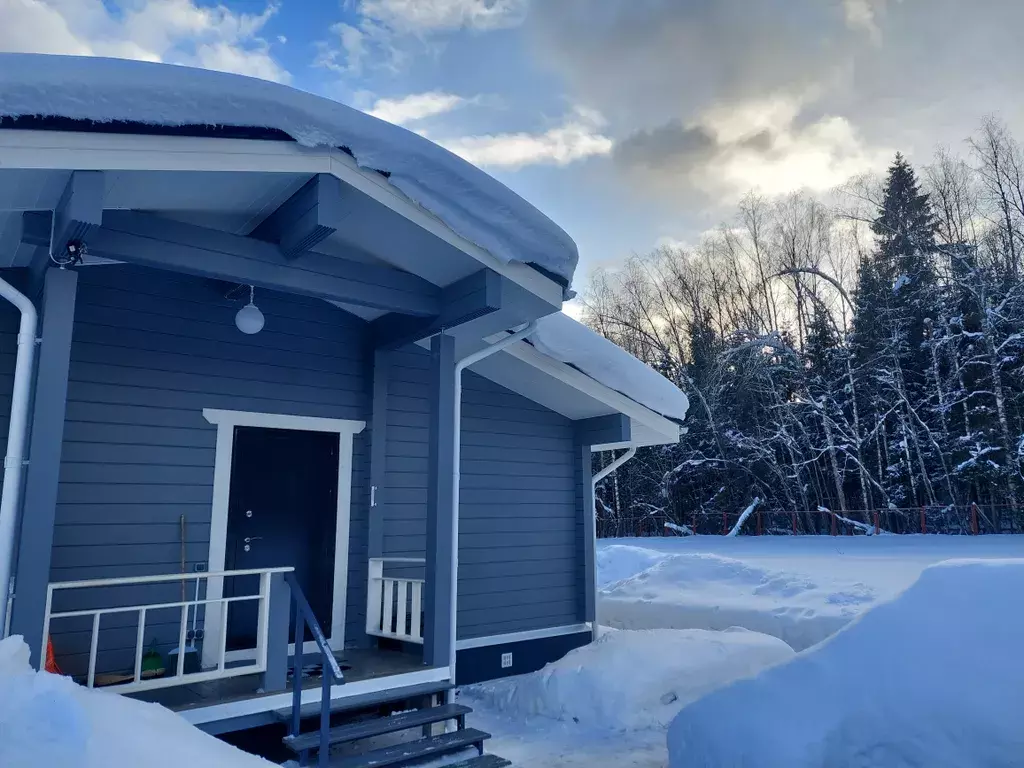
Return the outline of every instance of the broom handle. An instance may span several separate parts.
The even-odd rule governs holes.
[[[191,627],[193,638],[195,638],[197,620],[198,610],[198,605],[200,590],[200,579],[197,574],[195,581],[195,593]]]

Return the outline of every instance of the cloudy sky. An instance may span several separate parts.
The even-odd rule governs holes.
[[[1024,134],[1024,48],[1016,39],[1024,25],[1024,2],[1015,0],[222,0],[0,0],[0,50],[128,57],[207,67],[273,79],[340,100],[421,133],[482,166],[546,212],[574,237],[581,250],[582,271],[670,241],[689,242],[728,216],[741,195],[752,188],[775,196],[800,189],[825,190],[864,170],[881,170],[896,149],[924,162],[940,143],[958,151],[983,114],[996,113]]]

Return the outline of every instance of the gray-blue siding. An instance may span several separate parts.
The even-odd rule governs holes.
[[[579,621],[581,586],[573,456],[573,425],[570,420],[469,371],[464,377],[461,468],[458,638],[462,639],[573,624]],[[388,391],[388,434],[385,487],[384,554],[392,556],[420,556],[424,555],[426,515],[429,353],[416,347],[394,353]]]
[[[127,266],[82,269],[72,347],[67,410],[51,570],[53,581],[177,572],[180,567],[180,515],[186,518],[186,568],[207,560],[217,428],[203,418],[202,409],[211,408],[367,420],[370,412],[365,323],[323,302],[261,291],[257,299],[268,320],[264,332],[248,338],[235,330],[233,318],[240,303],[224,300],[224,286],[210,281]],[[355,438],[346,636],[353,639],[364,635],[369,431]],[[126,669],[134,652],[136,619],[134,613],[105,617],[99,671]],[[55,609],[105,604],[179,599],[180,583],[158,587],[123,587],[96,595],[67,593]],[[90,620],[67,619],[53,625],[54,643],[69,672],[81,672],[87,659]],[[162,651],[177,643],[178,611],[158,611],[147,623],[146,643],[153,639]]]
[[[363,638],[365,612],[372,356],[365,323],[323,302],[261,291],[257,298],[268,319],[264,332],[249,338],[238,333],[232,321],[239,304],[225,299],[223,284],[126,265],[81,269],[73,343],[51,577],[56,581],[175,572],[180,568],[179,517],[186,515],[186,567],[207,560],[216,431],[202,416],[203,407],[365,420],[369,428],[355,440],[346,637],[357,642]],[[569,420],[470,372],[464,380],[462,490],[460,537],[459,638],[467,638],[572,624],[580,620],[582,583],[574,473],[573,424]],[[429,354],[415,346],[396,353],[390,379],[385,491],[385,554],[423,556],[425,540]],[[136,636],[135,614],[105,617],[99,671],[120,671],[130,664]],[[56,610],[179,599],[179,583],[161,587],[128,587],[60,599]],[[83,673],[89,645],[89,620],[69,619],[53,626],[58,653],[68,672]],[[0,305],[0,418],[5,436],[15,353],[17,314]],[[146,637],[165,651],[177,642],[177,611],[151,613]]]

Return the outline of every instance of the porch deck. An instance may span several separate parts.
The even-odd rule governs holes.
[[[186,685],[124,694],[139,700],[157,703],[174,711],[183,712],[216,705],[271,696],[280,697],[281,691],[268,693],[261,690],[262,674],[256,674],[198,682]],[[430,669],[418,656],[400,651],[384,649],[351,649],[335,653],[343,672],[346,685],[396,676]],[[302,689],[319,689],[321,682],[320,674],[303,675]],[[306,654],[306,665],[319,664],[319,654]],[[287,689],[290,698],[293,681],[289,678]]]

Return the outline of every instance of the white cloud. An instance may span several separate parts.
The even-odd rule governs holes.
[[[318,52],[313,65],[350,75],[361,75],[368,65],[396,72],[404,68],[415,53],[438,50],[436,39],[439,35],[464,29],[486,31],[518,26],[525,17],[529,0],[354,0],[357,18],[353,23],[339,22],[330,27],[332,38],[316,42]]]
[[[847,118],[828,114],[812,120],[804,115],[805,106],[816,98],[816,89],[806,89],[803,94],[779,94],[711,105],[690,123],[676,122],[657,130],[632,134],[616,143],[616,160],[642,183],[642,187],[658,193],[683,193],[694,187],[717,202],[728,205],[752,189],[770,197],[802,190],[827,191],[865,172],[885,166],[893,151],[887,144],[870,144]]]
[[[487,30],[516,26],[522,22],[528,5],[528,0],[360,0],[359,11],[364,17],[378,21],[396,31],[417,33],[455,30],[465,28]]]
[[[364,60],[367,54],[367,35],[360,29],[346,23],[338,22],[330,26],[330,31],[337,39],[338,48],[332,41],[317,41],[318,53],[314,61],[314,66],[326,68],[336,72],[357,75],[361,74]]]
[[[884,166],[893,152],[888,148],[869,147],[850,122],[843,117],[827,116],[802,128],[789,125],[774,132],[767,147],[751,147],[743,144],[727,145],[709,162],[693,170],[691,180],[706,191],[728,202],[752,188],[768,196],[784,195],[799,190],[827,191],[855,176]]]
[[[846,23],[852,29],[867,32],[876,43],[881,42],[881,29],[879,23],[879,18],[885,11],[887,0],[843,0],[843,7]]]
[[[711,105],[701,116],[699,123],[711,132],[720,144],[736,143],[765,132],[776,132],[788,129],[798,117],[805,101],[803,97],[787,94],[779,94],[769,97],[752,99],[736,103]]]
[[[372,96],[366,93],[357,94],[357,103],[373,104],[364,108],[369,114],[397,125],[409,126],[412,130],[478,166],[511,169],[543,164],[562,166],[590,157],[611,154],[614,142],[600,131],[604,121],[598,113],[580,107],[562,124],[541,132],[511,132],[477,135],[446,137],[435,129],[428,130],[420,122],[450,112],[469,103],[480,103],[484,97],[466,98],[440,91],[433,91],[392,99],[380,99],[371,102]]]
[[[599,127],[584,115],[577,115],[575,118],[559,126],[540,133],[518,132],[464,137],[438,142],[454,153],[479,166],[515,169],[530,165],[547,164],[562,166],[593,156],[604,156],[610,154],[613,148],[613,141],[601,133]]]
[[[117,0],[107,4],[102,0],[0,0],[0,50],[6,51],[108,56],[192,65],[285,82],[291,77],[271,56],[268,43],[259,34],[278,9],[275,4],[268,4],[261,14],[235,12],[222,5],[210,6],[196,4],[196,0]]]
[[[666,235],[657,238],[654,245],[658,249],[665,249],[681,251],[686,251],[692,249],[689,242],[670,235]]]
[[[825,192],[854,176],[885,165],[892,152],[889,148],[868,147],[863,138],[847,118],[827,115],[806,125],[797,125],[805,102],[813,100],[814,93],[803,96],[780,96],[743,102],[727,107],[717,105],[706,112],[700,122],[715,135],[720,151],[708,167],[699,171],[705,188],[723,188],[730,197],[753,188],[767,195],[781,195],[803,189]]]
[[[409,95],[396,99],[378,99],[369,110],[369,114],[397,125],[403,125],[446,113],[462,105],[466,101],[460,96],[437,91]]]

